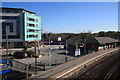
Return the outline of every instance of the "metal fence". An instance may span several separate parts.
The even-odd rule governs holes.
[[[61,64],[63,64],[67,62],[71,61],[78,58],[79,57],[75,57],[71,58],[67,57],[67,61],[66,62],[66,58],[64,57],[60,59],[53,59],[52,58],[51,63],[47,62],[41,62],[43,61],[37,62],[37,66],[39,72],[41,70],[44,71],[50,69]],[[35,67],[34,65],[35,63],[30,64]]]

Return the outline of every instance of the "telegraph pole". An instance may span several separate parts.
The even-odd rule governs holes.
[[[37,48],[36,50],[37,44],[37,42],[35,42],[35,47],[34,45],[35,49],[35,71],[37,75],[37,50],[36,52]]]
[[[84,53],[86,53],[86,38],[84,38]]]
[[[76,49],[78,49],[78,44],[76,42]]]
[[[7,62],[8,64],[8,36],[7,32],[8,30],[8,26],[6,26],[6,50]]]
[[[68,54],[67,47],[67,38],[66,40],[66,51],[65,60],[67,63],[67,52]]]
[[[51,66],[51,57],[50,46],[50,35],[49,37],[49,66]]]

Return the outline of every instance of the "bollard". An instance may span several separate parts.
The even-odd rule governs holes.
[[[65,62],[67,62],[67,55],[65,58]]]
[[[84,65],[84,68],[86,68],[86,65]]]

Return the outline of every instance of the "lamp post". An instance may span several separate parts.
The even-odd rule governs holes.
[[[50,46],[50,35],[49,37],[49,66],[51,66],[51,57]]]
[[[86,38],[84,38],[84,53],[86,53]]]
[[[66,53],[65,58],[65,62],[67,62],[67,52],[68,54],[67,48],[68,44],[67,46],[67,38],[66,41]]]
[[[37,74],[37,52],[36,54],[37,50],[36,52],[37,48],[36,50],[37,44],[37,42],[35,42],[35,47],[34,45],[35,51],[35,74]]]
[[[8,26],[6,26],[6,50],[7,62],[8,64],[8,35],[7,30],[8,32]]]
[[[37,53],[40,54],[40,49],[39,40],[39,36],[38,39],[38,43],[37,41],[37,40],[36,40],[34,48],[35,48],[35,71],[37,75],[37,70],[38,72],[37,67],[37,58],[39,55],[37,57]],[[36,30],[39,31],[43,31],[41,30]]]

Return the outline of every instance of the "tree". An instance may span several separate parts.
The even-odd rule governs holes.
[[[100,31],[98,34],[98,37],[105,37],[106,33],[104,31]]]

